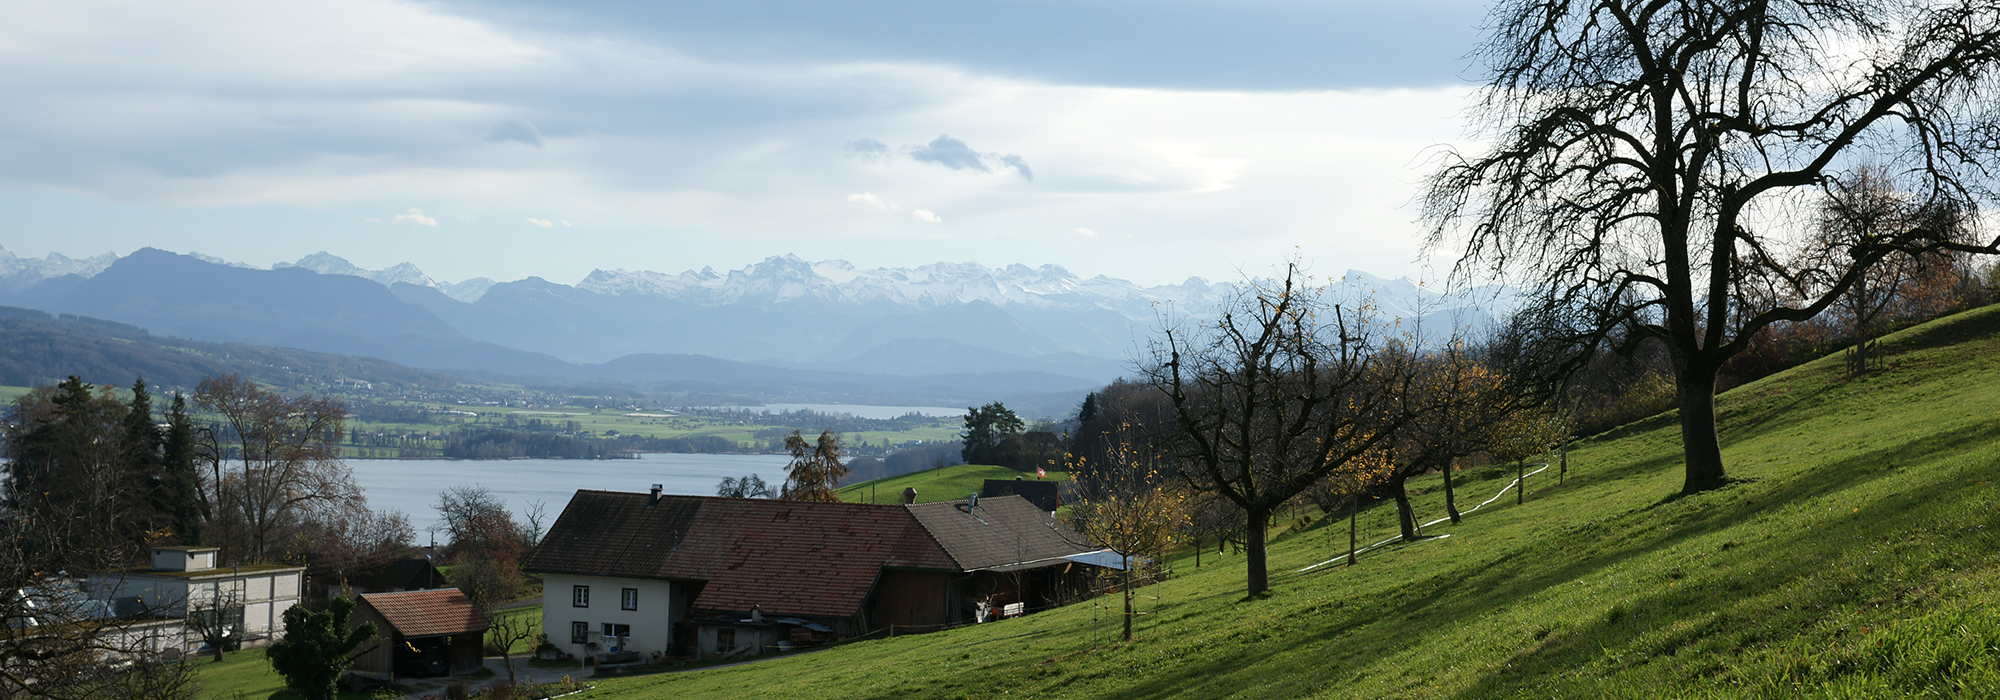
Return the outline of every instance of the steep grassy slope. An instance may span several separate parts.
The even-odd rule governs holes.
[[[918,502],[930,502],[962,499],[981,490],[986,479],[1012,480],[1017,477],[1035,479],[1035,474],[1019,472],[1007,467],[988,465],[958,465],[938,469],[922,471],[859,483],[841,488],[837,493],[843,501],[857,502],[898,503],[903,488],[914,487],[918,490]],[[1046,480],[1059,481],[1067,478],[1067,472],[1049,472]]]
[[[1274,596],[1244,600],[1240,556],[1208,557],[1199,571],[1180,561],[1178,579],[1150,588],[1136,643],[1116,643],[1116,617],[1092,602],[1019,619],[930,635],[882,640],[735,668],[604,682],[591,698],[671,698],[743,693],[780,697],[1240,697],[1557,698],[1756,697],[2000,697],[2000,405],[2000,308],[1991,308],[1915,328],[1887,339],[1887,369],[1847,381],[1831,357],[1741,388],[1721,397],[1725,457],[1738,484],[1679,499],[1678,431],[1671,416],[1657,417],[1591,440],[1573,453],[1567,484],[1534,478],[1524,507],[1505,497],[1458,525],[1430,528],[1445,537],[1387,549],[1352,568],[1299,569],[1333,556],[1346,544],[1343,523],[1287,531],[1273,545]],[[1482,500],[1512,476],[1495,470],[1469,474],[1462,492]],[[1381,508],[1364,516],[1364,540],[1393,535],[1393,513]],[[1429,481],[1418,506],[1435,515],[1442,507]]]

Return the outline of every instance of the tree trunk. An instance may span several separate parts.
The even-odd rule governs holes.
[[[1405,488],[1406,477],[1400,475],[1392,479],[1391,484],[1397,505],[1401,535],[1406,540],[1416,540],[1419,534],[1416,517]]]
[[[1714,394],[1716,373],[1713,368],[1683,367],[1680,372],[1677,388],[1685,460],[1685,477],[1682,493],[1689,494],[1722,486],[1725,480],[1724,464],[1721,457],[1715,411]]]
[[[1125,567],[1123,574],[1124,620],[1123,625],[1123,640],[1129,642],[1133,640],[1132,623],[1134,614],[1133,605],[1133,592],[1131,587],[1130,560],[1129,556],[1122,559]]]
[[[1347,565],[1351,567],[1357,563],[1356,559],[1358,531],[1358,495],[1350,498],[1350,545],[1347,556]]]
[[[1201,540],[1201,536],[1198,531],[1194,536],[1193,542],[1197,568],[1201,568],[1201,555],[1202,551]]]
[[[1517,480],[1515,484],[1515,489],[1517,493],[1517,505],[1522,505],[1525,501],[1525,492],[1526,488],[1525,477],[1525,458],[1517,461]]]
[[[1266,532],[1271,513],[1266,508],[1246,509],[1245,543],[1247,578],[1247,594],[1253,596],[1269,592],[1269,578],[1267,566]]]
[[[1461,524],[1462,520],[1461,514],[1456,507],[1454,486],[1452,476],[1453,466],[1448,460],[1443,469],[1443,476],[1446,500],[1447,513],[1453,525]]]

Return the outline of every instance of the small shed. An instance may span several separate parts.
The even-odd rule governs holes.
[[[349,670],[357,675],[382,680],[464,674],[482,668],[484,632],[489,628],[489,621],[458,588],[442,589],[361,595],[349,625],[356,627],[370,621],[377,626],[378,634],[372,649],[358,658]]]

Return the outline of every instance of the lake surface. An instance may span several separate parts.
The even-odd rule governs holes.
[[[454,486],[483,485],[518,515],[526,512],[531,502],[542,501],[548,514],[544,526],[553,522],[578,488],[646,493],[652,484],[663,484],[665,494],[713,495],[720,479],[755,474],[775,488],[784,482],[788,455],[643,454],[640,459],[626,460],[346,460],[373,510],[397,510],[406,514],[417,531],[417,544],[427,544],[429,529],[438,521],[434,506],[441,491]]]

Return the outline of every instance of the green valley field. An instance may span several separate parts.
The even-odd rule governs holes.
[[[958,465],[863,482],[840,488],[837,492],[842,501],[869,503],[900,503],[901,493],[906,487],[916,487],[918,494],[917,501],[922,503],[962,499],[981,490],[986,479],[1012,480],[1017,477],[1039,481],[1033,472],[1020,472],[1007,467],[988,465]],[[1060,482],[1068,478],[1068,472],[1050,471],[1045,480]]]
[[[2000,431],[2000,306],[1921,326],[1885,339],[1885,369],[1853,380],[1841,379],[1839,358],[1826,358],[1720,396],[1725,455],[1735,484],[1682,498],[1678,429],[1669,414],[1586,441],[1571,454],[1568,480],[1531,477],[1525,506],[1509,495],[1454,525],[1428,528],[1438,538],[1382,549],[1352,568],[1301,569],[1336,556],[1346,545],[1345,523],[1289,521],[1273,544],[1274,595],[1245,601],[1240,555],[1180,560],[1173,580],[1145,589],[1137,642],[1117,642],[1117,616],[1090,602],[1028,617],[929,635],[863,641],[819,652],[725,669],[600,681],[590,698],[773,697],[1394,697],[1399,698],[2000,697]],[[1512,469],[1469,472],[1461,492],[1470,504],[1499,492]],[[1379,507],[1362,517],[1364,543],[1394,535],[1394,510]],[[1423,513],[1441,515],[1441,496],[1432,479],[1416,484]]]

